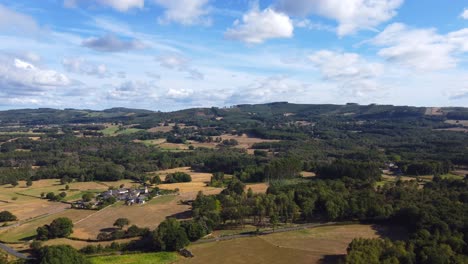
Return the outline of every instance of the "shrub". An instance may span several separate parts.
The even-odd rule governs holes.
[[[10,212],[8,211],[4,211],[0,212],[0,222],[15,221],[17,220],[17,217]]]

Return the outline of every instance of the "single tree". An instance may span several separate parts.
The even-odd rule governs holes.
[[[130,221],[126,218],[119,218],[115,221],[114,226],[120,227],[118,228],[123,229],[123,227],[130,224]]]
[[[17,217],[10,212],[8,211],[4,211],[0,212],[0,222],[15,221],[17,220]]]
[[[68,218],[64,217],[60,218],[58,218],[52,221],[52,223],[50,224],[48,229],[49,233],[49,238],[53,238],[68,237],[72,232],[73,234],[73,225],[72,221]]]
[[[96,197],[94,195],[93,193],[85,193],[84,195],[83,193],[82,200],[85,202],[89,202]]]

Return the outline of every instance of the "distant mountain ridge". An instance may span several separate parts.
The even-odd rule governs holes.
[[[158,112],[149,110],[118,107],[103,110],[75,109],[68,108],[63,110],[49,108],[23,109],[0,111],[0,125],[11,124],[33,125],[87,123],[94,123],[117,122],[127,124],[138,124],[163,122],[167,120],[172,120],[180,122],[207,120],[217,118],[257,120],[282,117],[286,116],[293,120],[309,119],[330,116],[342,118],[365,119],[422,118],[432,118],[447,119],[468,120],[468,108],[458,107],[423,107],[380,105],[375,104],[365,105],[350,103],[344,105],[326,104],[294,104],[286,102],[274,102],[263,104],[244,104],[222,108],[213,107],[209,108],[193,108],[169,112]]]

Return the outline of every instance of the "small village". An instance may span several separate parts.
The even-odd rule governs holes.
[[[137,188],[125,188],[122,186],[118,189],[110,189],[94,197],[88,197],[91,199],[83,199],[76,201],[72,203],[72,208],[81,209],[99,209],[106,206],[114,203],[118,201],[123,201],[126,205],[130,206],[136,204],[144,204],[155,196],[159,196],[159,191],[153,190],[151,194],[147,186],[141,186]]]

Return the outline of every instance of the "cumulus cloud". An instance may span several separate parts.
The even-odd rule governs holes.
[[[335,20],[338,24],[337,33],[340,37],[351,34],[363,29],[372,29],[380,24],[389,20],[397,14],[396,10],[401,6],[404,0],[375,0],[371,1],[367,0],[278,0],[275,6],[276,9],[292,16],[306,16],[310,14],[314,14]]]
[[[352,93],[353,95],[362,96],[369,92],[378,91],[381,87],[378,82],[378,78],[383,74],[384,66],[379,63],[369,62],[356,53],[345,53],[326,50],[321,50],[309,56],[309,60],[316,66],[324,80],[333,82],[338,84],[339,88],[343,89]]]
[[[204,79],[204,75],[196,69],[192,67],[191,66],[191,62],[187,58],[177,55],[164,55],[162,56],[156,58],[156,59],[160,64],[163,67],[170,69],[188,73],[189,74],[189,78],[196,80],[200,80]]]
[[[97,76],[102,78],[105,77],[109,77],[110,75],[105,64],[95,64],[86,60],[82,58],[66,58],[62,60],[62,64],[65,69],[69,72],[80,74]]]
[[[53,70],[45,69],[36,66],[29,62],[13,57],[0,55],[0,88],[1,86],[0,95],[13,97],[20,96],[43,95],[47,92],[53,89],[70,86],[73,82],[65,75]]]
[[[207,25],[211,24],[211,20],[207,16],[210,12],[210,7],[208,6],[209,0],[154,0],[155,3],[159,5],[165,9],[163,16],[158,19],[159,22],[163,24],[172,22],[179,23],[183,25],[187,25],[202,24]]]
[[[110,7],[116,10],[121,12],[125,12],[131,9],[135,8],[142,9],[144,6],[144,0],[90,0],[92,1],[86,0],[64,0],[64,6],[68,8],[74,8],[83,3],[90,3],[88,2],[94,3],[94,2],[100,5]]]
[[[136,101],[134,102],[143,101],[154,100],[158,99],[157,90],[158,87],[152,83],[144,81],[126,81],[116,86],[112,86],[107,95],[107,99],[121,101]]]
[[[438,34],[434,28],[424,29],[410,28],[403,24],[399,23],[395,23],[388,26],[374,38],[370,42],[375,45],[382,47],[377,54],[390,61],[405,66],[420,70],[437,70],[451,68],[455,67],[458,63],[457,54],[468,51],[468,29],[464,29],[443,35]]]
[[[0,4],[0,32],[16,33],[31,33],[36,32],[40,29],[38,25],[35,20],[31,17],[27,15],[17,12],[6,7]]]
[[[228,29],[225,33],[225,38],[242,41],[247,43],[256,44],[263,43],[265,40],[275,38],[291,38],[293,35],[294,27],[291,19],[286,15],[269,8],[261,11],[256,7],[242,16],[242,21],[238,20],[235,21],[232,28]]]
[[[83,46],[102,52],[118,52],[144,48],[146,46],[138,40],[123,40],[112,34],[109,34],[104,36],[88,38],[82,42],[82,46]]]
[[[466,20],[468,20],[468,8],[465,8],[461,15],[459,16],[462,18]]]

